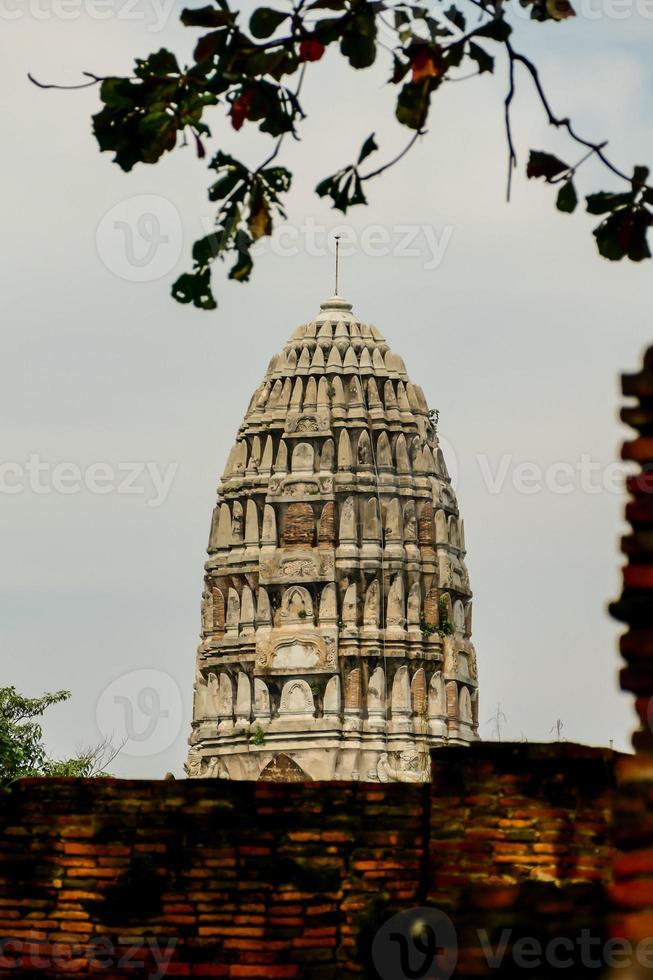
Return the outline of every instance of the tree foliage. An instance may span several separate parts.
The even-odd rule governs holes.
[[[192,269],[179,278],[171,290],[178,301],[211,310],[216,304],[211,285],[211,263],[230,258],[229,278],[247,282],[252,270],[251,244],[272,233],[275,218],[284,216],[283,197],[292,184],[289,170],[273,164],[287,135],[298,139],[305,110],[300,99],[304,75],[330,46],[356,71],[367,69],[382,57],[388,62],[388,84],[396,90],[396,119],[412,133],[405,149],[395,158],[370,170],[367,158],[380,150],[373,135],[366,139],[356,161],[319,181],[315,191],[344,213],[353,206],[366,204],[365,184],[398,162],[425,133],[432,105],[452,83],[493,74],[500,59],[506,71],[505,124],[508,152],[508,190],[517,159],[511,117],[518,79],[524,77],[533,86],[550,127],[564,132],[581,159],[567,163],[545,150],[532,150],[526,175],[558,187],[556,206],[568,215],[578,208],[577,172],[587,160],[595,159],[623,186],[619,192],[597,191],[584,195],[587,212],[602,218],[593,232],[600,255],[610,260],[650,258],[648,233],[653,217],[653,194],[646,167],[636,166],[631,174],[622,171],[606,156],[606,143],[584,139],[567,117],[554,113],[534,62],[515,48],[510,12],[518,2],[534,22],[563,22],[575,13],[568,0],[505,0],[440,0],[427,6],[415,0],[285,0],[287,6],[256,8],[245,27],[242,15],[225,0],[215,0],[212,4],[180,12],[183,25],[199,32],[192,64],[181,66],[174,54],[164,48],[136,61],[132,77],[90,77],[88,84],[99,84],[102,108],[92,120],[99,149],[113,153],[113,160],[126,172],[138,163],[153,164],[180,145],[194,144],[199,158],[207,156],[211,179],[207,195],[217,206],[214,232],[194,243]],[[207,153],[212,135],[206,120],[207,109],[221,105],[234,131],[253,125],[275,141],[267,160],[253,168],[221,151]]]
[[[70,693],[64,690],[46,694],[37,698],[30,698],[20,695],[13,686],[0,688],[0,786],[6,787],[20,777],[41,776],[74,776],[83,777],[108,775],[102,770],[115,755],[108,743],[84,750],[76,757],[66,760],[54,760],[48,754],[43,742],[43,732],[39,720],[48,708],[69,699]]]

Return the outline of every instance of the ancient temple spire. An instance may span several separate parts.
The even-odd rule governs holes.
[[[316,318],[298,327],[270,364],[241,424],[219,488],[205,568],[201,643],[198,652],[188,775],[244,779],[321,779],[422,781],[429,778],[429,750],[436,745],[462,745],[478,738],[478,689],[475,651],[471,641],[471,600],[460,514],[425,398],[376,327],[361,320],[340,294],[322,302]],[[336,291],[341,287],[336,253]]]

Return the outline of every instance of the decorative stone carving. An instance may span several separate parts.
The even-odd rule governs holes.
[[[232,510],[232,543],[235,545],[242,544],[244,539],[244,522],[243,507],[239,501],[235,501]]]
[[[406,440],[402,432],[398,437],[395,448],[395,454],[398,474],[409,475],[411,470]]]
[[[343,599],[342,614],[342,619],[346,626],[354,628],[357,626],[357,617],[358,613],[357,606],[357,587],[355,582],[349,585],[346,591]]]
[[[465,610],[462,601],[458,599],[453,605],[453,622],[456,633],[463,635],[465,631]]]
[[[358,441],[357,454],[357,464],[359,468],[366,469],[372,467],[372,452],[370,439],[368,434],[364,429]]]
[[[246,508],[245,531],[246,559],[254,558],[258,558],[259,540],[259,531],[258,512],[255,501],[250,498],[247,502]]]
[[[282,692],[279,713],[282,716],[295,715],[300,716],[313,715],[315,710],[313,696],[312,692],[308,684],[302,680],[290,680],[284,686]]]
[[[244,586],[241,597],[240,631],[241,635],[245,635],[253,633],[254,629],[254,601],[252,592],[249,586]]]
[[[380,469],[391,470],[393,466],[392,456],[390,444],[386,431],[382,431],[379,436],[377,442],[376,456],[377,468]]]
[[[436,718],[443,717],[446,713],[446,709],[444,684],[441,672],[434,673],[429,684],[428,701],[429,718]]]
[[[252,702],[251,687],[248,675],[242,671],[238,672],[236,703],[236,730],[248,728],[251,716]]]
[[[339,717],[341,712],[341,684],[339,675],[335,675],[327,682],[324,698],[324,717]]]
[[[258,592],[258,597],[256,615],[256,625],[258,629],[266,629],[271,628],[272,622],[272,616],[268,593],[264,587],[259,587]]]
[[[228,636],[238,635],[240,622],[240,600],[237,592],[231,587],[228,594],[226,624],[226,632]]]
[[[345,471],[351,470],[353,465],[351,443],[348,433],[346,429],[342,429],[339,436],[338,445],[338,469]]]
[[[261,540],[261,545],[277,545],[277,533],[276,516],[274,507],[266,503],[264,511]]]
[[[268,687],[261,678],[256,677],[254,681],[254,704],[253,711],[255,718],[261,721],[269,721],[270,717],[270,699]]]
[[[325,549],[298,549],[277,550],[273,559],[261,563],[259,571],[260,583],[265,585],[276,584],[289,584],[293,582],[318,581],[325,581],[332,580],[334,575],[334,558],[333,553]]]
[[[294,586],[289,588],[284,592],[281,605],[280,616],[281,623],[284,625],[289,625],[293,623],[313,624],[314,619],[312,599],[310,594],[305,588]]]
[[[318,542],[322,544],[335,544],[335,503],[331,501],[324,505],[320,518],[318,530]]]
[[[272,469],[274,449],[272,436],[268,436],[265,443],[265,446],[261,460],[259,471],[262,475],[269,475]]]
[[[395,782],[418,783],[427,782],[429,777],[428,769],[420,765],[419,755],[416,750],[401,753],[397,764],[393,764],[389,755],[385,753],[380,757],[378,765],[378,777],[380,782],[386,783],[391,781]]]
[[[399,573],[393,580],[388,594],[387,603],[387,612],[386,621],[388,628],[392,628],[404,631],[406,623],[406,617],[403,576]]]
[[[333,438],[327,439],[323,445],[320,457],[320,471],[333,472],[334,464],[334,455],[335,451]]]
[[[419,631],[422,611],[421,592],[420,582],[415,582],[410,588],[408,596],[407,609],[407,618],[409,627],[416,627]]]
[[[321,626],[333,626],[337,624],[338,620],[336,586],[332,582],[323,588],[320,599],[319,614],[319,621]]]
[[[379,628],[380,608],[380,587],[378,579],[374,579],[369,585],[366,593],[363,618],[363,622],[365,626],[375,629]]]
[[[360,672],[360,668],[355,668],[347,674],[345,693],[345,711],[348,713],[359,713],[361,705],[361,695]]]
[[[380,530],[378,512],[378,505],[376,496],[368,499],[365,505],[365,514],[363,528],[363,537],[364,541],[371,541],[377,544],[380,540]]]
[[[292,474],[309,474],[313,473],[314,467],[314,449],[309,443],[301,442],[295,446],[292,456]]]
[[[286,473],[288,469],[288,453],[287,444],[282,440],[281,440],[277,454],[277,456],[274,468],[275,473]]]
[[[375,669],[370,678],[368,683],[367,706],[370,727],[377,728],[384,728],[386,719],[386,701],[385,672],[380,666]]]
[[[290,628],[284,627],[257,638],[256,673],[287,675],[292,674],[333,672],[337,667],[337,652],[334,638],[297,626]]]
[[[394,677],[392,691],[392,716],[409,714],[411,710],[411,701],[410,680],[407,665],[402,665],[397,670]]]
[[[226,615],[224,594],[218,587],[212,588],[212,610],[213,618],[212,627],[214,631],[223,633],[225,628],[225,619]]]
[[[339,542],[344,543],[352,542],[355,543],[357,539],[355,518],[354,501],[353,497],[348,497],[342,506],[340,513],[339,538]]]
[[[202,624],[203,632],[206,634],[212,631],[213,627],[213,603],[211,591],[205,590],[202,595]]]
[[[461,687],[459,698],[459,716],[461,723],[472,726],[473,721],[471,698],[469,690],[467,687]]]

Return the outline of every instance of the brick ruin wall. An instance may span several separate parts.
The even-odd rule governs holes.
[[[0,976],[202,976],[339,980],[356,977],[404,980],[407,971],[390,962],[401,950],[388,941],[389,919],[404,932],[412,909],[427,909],[441,935],[441,921],[452,924],[457,949],[454,969],[445,968],[452,950],[434,952],[444,966],[434,973],[411,967],[412,976],[548,976],[549,965],[530,972],[511,953],[522,940],[546,943],[562,935],[575,944],[584,928],[603,942],[609,931],[608,906],[612,863],[613,753],[565,743],[545,745],[483,743],[434,752],[432,785],[329,783],[280,784],[207,780],[153,781],[48,779],[20,781],[0,802]],[[488,953],[503,949],[500,966],[488,961]]]

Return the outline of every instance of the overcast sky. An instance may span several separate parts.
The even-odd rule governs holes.
[[[169,299],[170,282],[189,265],[190,245],[211,220],[206,167],[190,147],[127,176],[98,151],[89,129],[97,92],[40,92],[25,80],[28,69],[44,80],[75,83],[83,70],[126,74],[133,58],[167,44],[187,54],[195,34],[177,29],[169,2],[2,0],[3,236],[2,288],[4,339],[0,369],[4,478],[0,501],[0,631],[3,682],[30,694],[67,687],[73,699],[52,712],[46,727],[51,751],[63,756],[128,726],[133,736],[112,768],[122,776],[181,775],[189,730],[203,564],[216,483],[250,396],[274,354],[332,291],[332,261],[323,242],[344,221],[311,193],[318,180],[351,160],[373,129],[385,160],[400,148],[407,134],[395,122],[385,69],[354,76],[329,56],[308,74],[302,144],[289,145],[284,160],[296,173],[285,236],[261,256],[250,285],[228,284],[216,270],[219,311],[202,314]],[[445,86],[436,98],[428,136],[400,166],[370,188],[370,207],[348,214],[341,289],[362,319],[378,325],[441,416],[440,427],[466,525],[469,570],[475,595],[474,638],[479,658],[482,736],[518,739],[550,740],[559,719],[566,739],[627,748],[633,719],[628,699],[617,692],[616,625],[606,616],[606,603],[618,593],[623,500],[613,468],[620,441],[618,371],[635,368],[651,336],[651,267],[613,266],[595,255],[589,217],[556,215],[551,189],[517,178],[512,205],[504,204],[506,160],[501,118],[505,67],[496,78]],[[653,160],[651,41],[653,13],[642,0],[585,0],[585,15],[566,25],[533,25],[520,17],[516,42],[537,56],[554,104],[592,138],[610,137],[613,156],[624,167]],[[522,168],[529,147],[565,150],[528,94],[525,77],[514,118]],[[268,145],[247,133],[238,142],[217,117],[215,145],[238,150],[254,165]],[[607,183],[590,168],[588,190]]]

